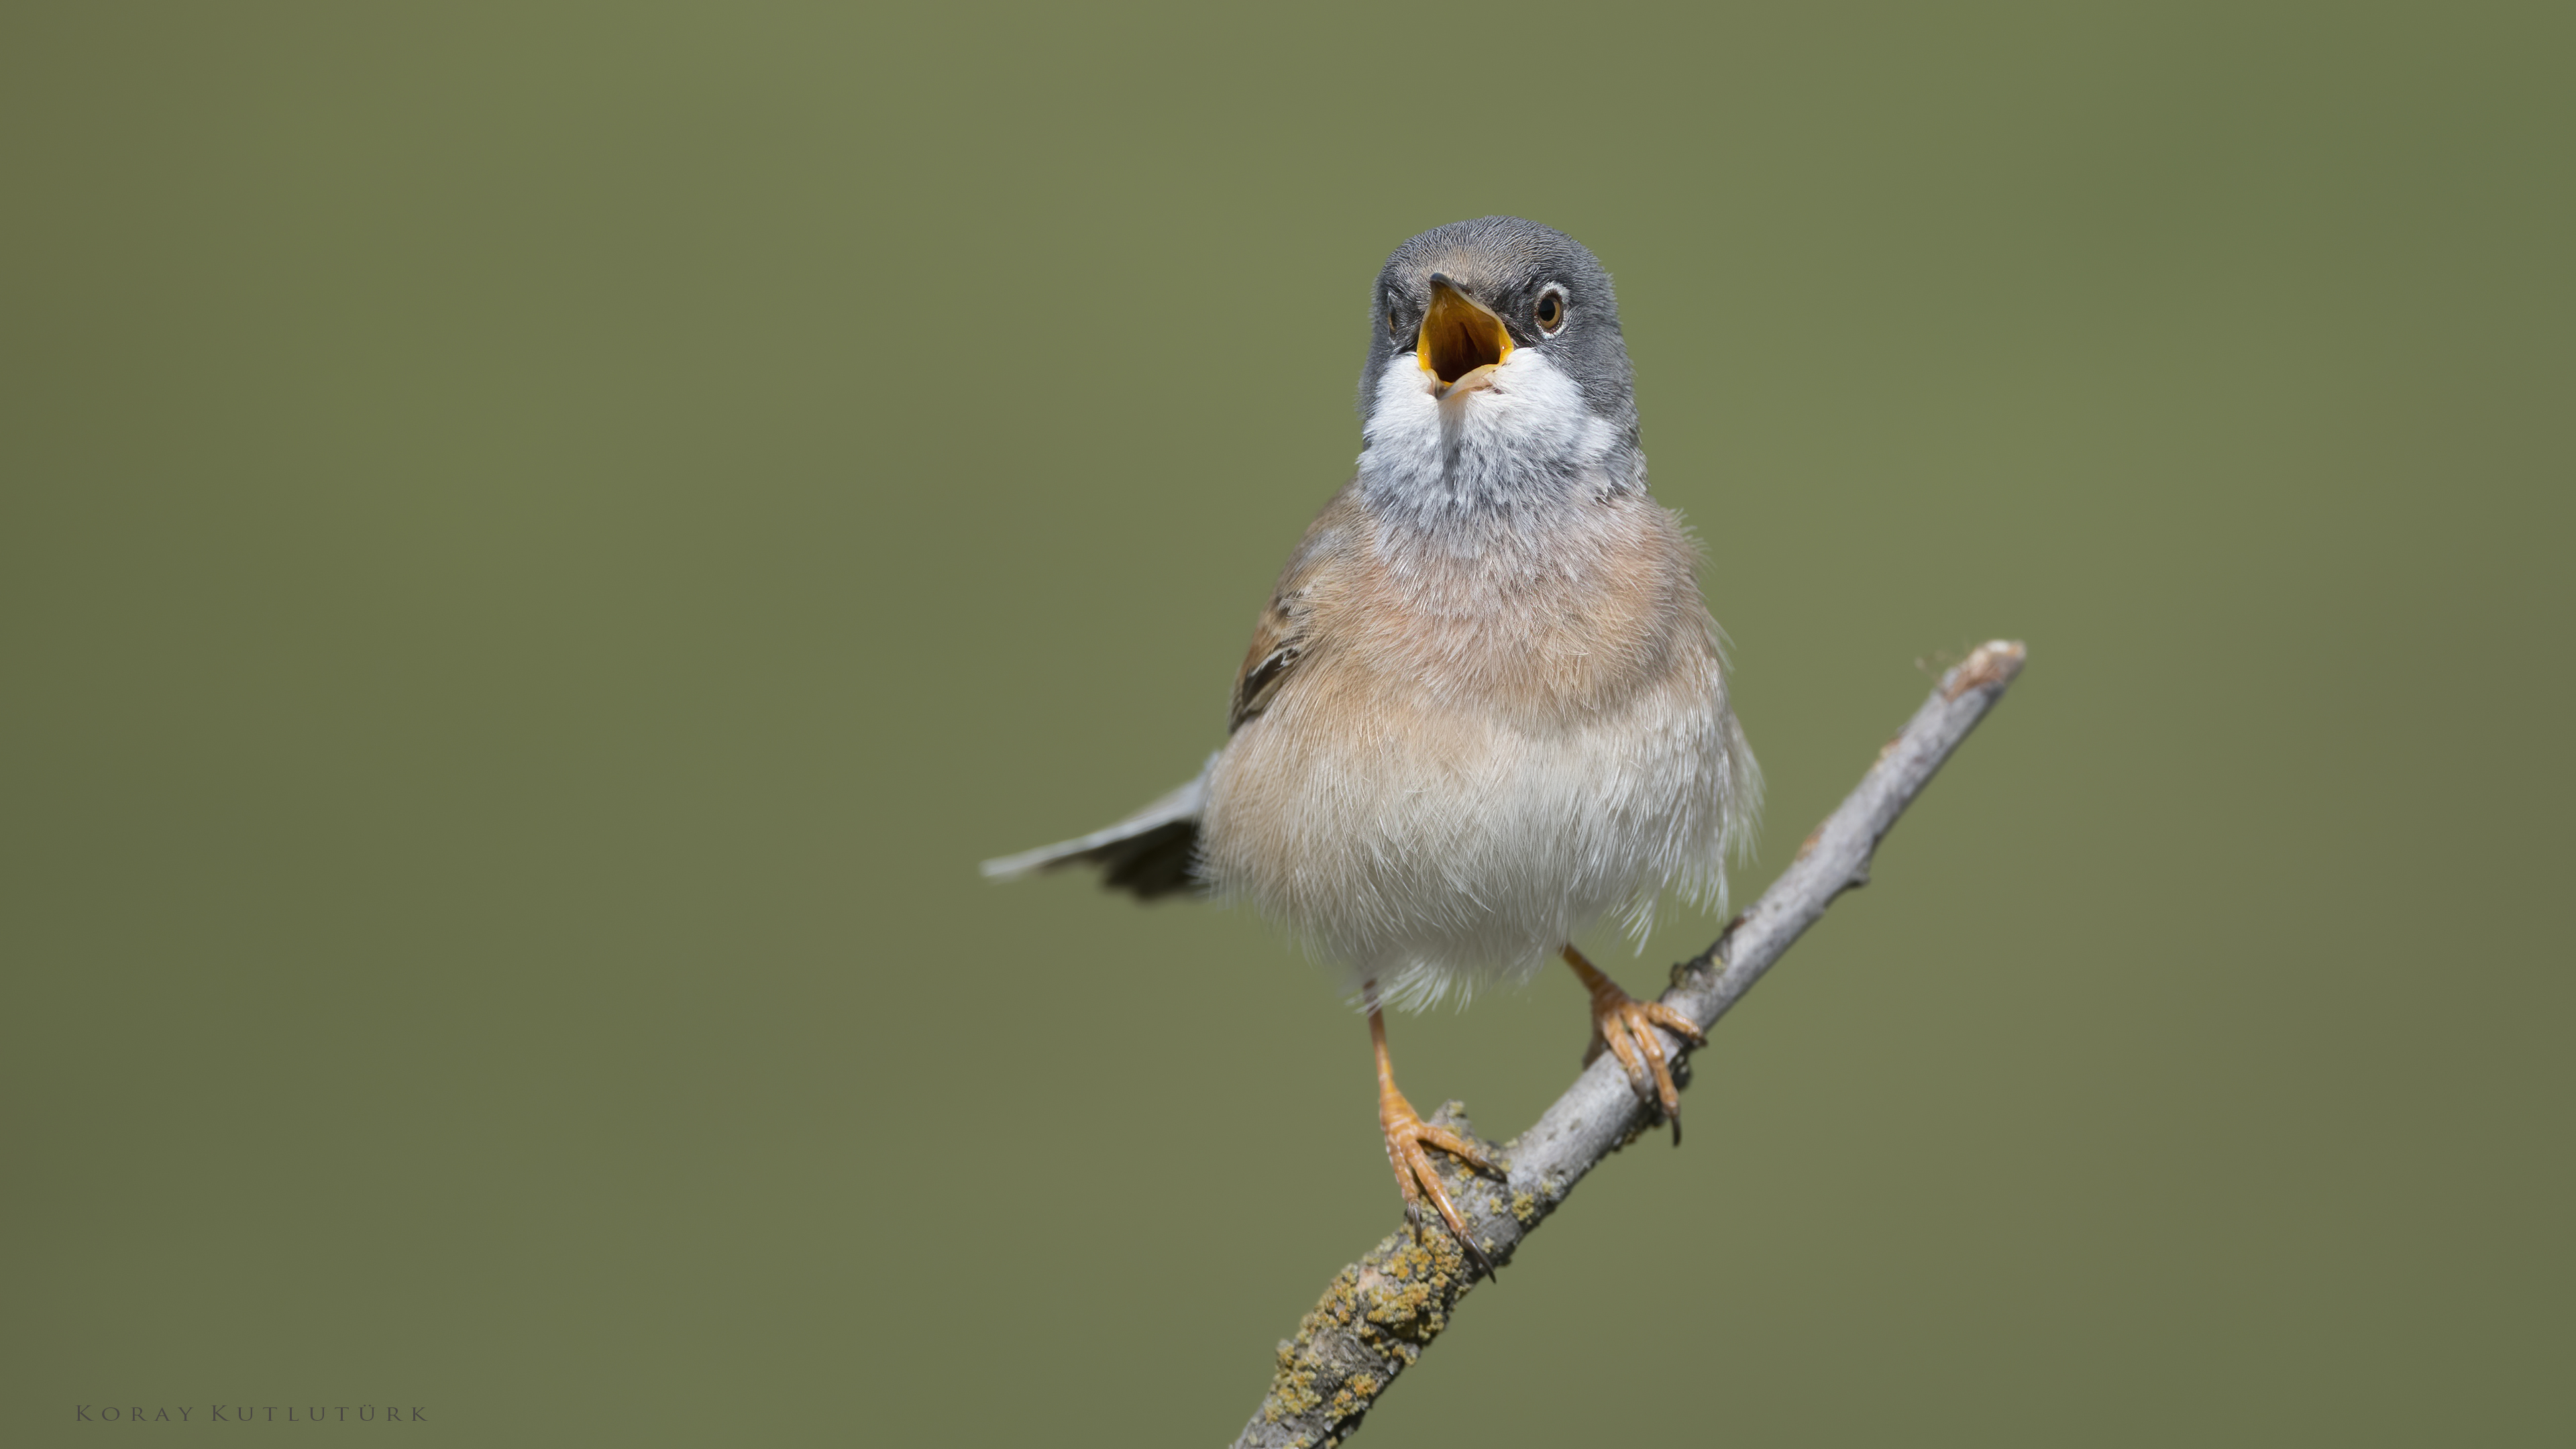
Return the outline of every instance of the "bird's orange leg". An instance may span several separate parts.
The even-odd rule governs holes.
[[[1489,1278],[1494,1266],[1469,1235],[1462,1218],[1433,1167],[1427,1149],[1435,1147],[1455,1157],[1479,1173],[1501,1180],[1505,1175],[1476,1142],[1446,1128],[1425,1122],[1394,1084],[1382,1015],[1372,989],[1368,996],[1370,1032],[1376,1060],[1381,1126],[1387,1153],[1408,1210],[1419,1210],[1426,1202],[1437,1211],[1460,1246]]]
[[[1630,997],[1569,943],[1562,955],[1590,992],[1593,1038],[1585,1059],[1587,1064],[1606,1048],[1617,1059],[1641,1099],[1659,1108],[1672,1126],[1674,1144],[1678,1146],[1681,1136],[1678,1093],[1663,1046],[1653,1028],[1660,1026],[1693,1045],[1705,1045],[1705,1034],[1681,1012],[1659,1001],[1640,1001]]]

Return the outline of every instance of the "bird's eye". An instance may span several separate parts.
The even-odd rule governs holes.
[[[1391,337],[1401,337],[1401,329],[1398,308],[1391,303],[1387,308],[1385,314],[1387,329]]]
[[[1562,289],[1552,285],[1542,292],[1533,309],[1533,319],[1544,334],[1554,335],[1562,326],[1566,316],[1565,298]]]

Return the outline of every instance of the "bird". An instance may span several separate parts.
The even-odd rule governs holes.
[[[1697,1045],[1702,1033],[1673,1007],[1630,997],[1573,944],[1603,920],[1622,921],[1641,943],[1663,899],[1723,909],[1727,863],[1750,850],[1762,779],[1729,697],[1726,643],[1702,596],[1695,536],[1649,493],[1629,359],[1610,273],[1572,236],[1519,217],[1492,216],[1430,228],[1396,247],[1374,280],[1358,399],[1363,447],[1351,476],[1302,536],[1259,615],[1229,698],[1226,738],[1194,779],[1115,824],[1078,838],[982,864],[997,879],[1085,863],[1142,900],[1189,892],[1249,905],[1342,969],[1367,1018],[1377,1071],[1381,1135],[1409,1218],[1431,1211],[1490,1274],[1429,1153],[1498,1180],[1505,1172],[1484,1144],[1420,1116],[1395,1083],[1384,1015],[1532,979],[1553,959],[1570,965],[1590,997],[1590,1059],[1611,1051],[1643,1103],[1680,1130],[1678,1092],[1655,1026]]]

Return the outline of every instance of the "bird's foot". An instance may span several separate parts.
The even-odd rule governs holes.
[[[1705,1045],[1705,1035],[1684,1013],[1660,1001],[1641,1001],[1631,997],[1569,945],[1564,957],[1583,981],[1591,997],[1592,1039],[1584,1060],[1587,1065],[1606,1049],[1614,1056],[1643,1104],[1658,1109],[1671,1124],[1675,1146],[1681,1139],[1678,1090],[1665,1049],[1654,1028],[1661,1027],[1692,1046]]]
[[[1452,1156],[1477,1173],[1502,1181],[1507,1176],[1478,1142],[1446,1127],[1423,1120],[1401,1094],[1390,1090],[1381,1094],[1381,1125],[1388,1156],[1409,1212],[1417,1215],[1426,1204],[1437,1212],[1463,1250],[1487,1278],[1494,1275],[1494,1265],[1473,1238],[1431,1160],[1429,1149],[1436,1148]]]

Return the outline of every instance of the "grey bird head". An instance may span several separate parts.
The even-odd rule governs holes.
[[[1357,399],[1370,445],[1360,464],[1364,483],[1418,505],[1475,503],[1510,506],[1581,488],[1642,486],[1633,380],[1610,276],[1588,249],[1559,231],[1524,219],[1498,216],[1443,225],[1409,239],[1389,257],[1372,290],[1371,341]]]
[[[1359,410],[1365,419],[1373,410],[1379,380],[1390,358],[1419,352],[1440,283],[1486,310],[1505,328],[1512,346],[1536,348],[1578,384],[1589,410],[1635,438],[1632,370],[1624,344],[1611,277],[1589,250],[1564,233],[1520,217],[1493,216],[1435,227],[1406,241],[1386,260],[1372,291],[1371,347],[1359,386]],[[1480,360],[1472,339],[1453,326],[1431,340],[1433,367]],[[1470,345],[1452,350],[1441,344],[1462,340]]]

